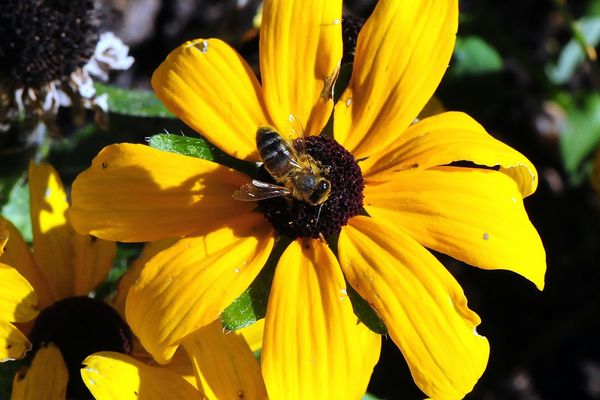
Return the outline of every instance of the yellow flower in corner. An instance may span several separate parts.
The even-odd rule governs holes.
[[[87,297],[88,293],[103,281],[111,267],[116,250],[115,243],[76,233],[67,221],[66,213],[69,207],[67,196],[57,172],[50,165],[30,163],[29,171],[30,210],[33,236],[33,250],[29,247],[15,227],[5,217],[0,217],[0,235],[3,239],[3,249],[0,253],[0,265],[13,267],[22,277],[22,282],[18,283],[3,279],[3,295],[15,296],[28,286],[31,293],[19,304],[20,308],[31,308],[30,299],[35,305],[35,314],[28,313],[28,318],[10,319],[16,322],[30,322],[18,325],[20,329],[0,334],[0,341],[13,342],[9,349],[13,354],[2,354],[4,360],[21,358],[31,349],[34,354],[30,365],[16,374],[13,383],[12,399],[33,398],[61,399],[89,395],[78,377],[81,359],[98,348],[125,352],[131,338],[130,330],[114,310],[101,301]],[[9,272],[3,268],[3,273]]]
[[[148,261],[129,294],[125,311],[135,333],[158,362],[167,362],[186,336],[211,323],[253,282],[265,263],[279,234],[293,239],[277,263],[268,302],[261,364],[269,398],[360,398],[366,387],[380,349],[380,337],[358,322],[347,295],[346,281],[368,302],[386,324],[390,336],[405,357],[417,386],[434,399],[456,399],[470,392],[485,369],[490,351],[488,341],[475,331],[480,319],[469,307],[460,285],[427,249],[438,251],[480,268],[513,270],[543,289],[546,256],[539,236],[529,220],[521,200],[537,189],[537,170],[524,156],[491,137],[482,126],[464,113],[448,112],[414,122],[440,82],[452,54],[458,22],[458,0],[380,0],[358,35],[351,81],[335,105],[330,92],[342,59],[341,1],[266,0],[264,6],[260,36],[261,84],[241,57],[231,47],[216,38],[190,41],[173,51],[153,75],[153,89],[170,110],[230,156],[265,164],[253,177],[209,161],[158,151],[143,145],[121,144],[106,147],[74,182],[71,215],[75,229],[107,239],[125,241],[149,241],[176,236],[184,238]],[[315,183],[310,184],[311,177],[295,180],[277,163],[283,151],[303,153],[292,136],[299,125],[306,131],[306,154],[298,164],[309,164]],[[284,196],[249,202],[247,197],[263,198],[264,188],[277,183]],[[333,138],[321,134],[331,117],[333,121]],[[308,195],[289,193],[301,183]],[[338,244],[334,250],[319,238]]]
[[[265,390],[258,363],[244,337],[226,333],[221,326],[213,323],[187,337],[183,343],[184,352],[180,352],[167,371],[153,366],[145,353],[121,316],[124,295],[137,277],[144,262],[172,242],[168,240],[149,244],[120,283],[114,308],[100,299],[89,297],[88,293],[104,280],[111,267],[116,250],[115,243],[76,233],[68,223],[66,213],[69,207],[66,194],[57,172],[49,165],[31,163],[29,169],[30,207],[33,231],[33,253],[14,226],[6,219],[0,216],[0,271],[2,286],[0,297],[0,358],[4,361],[22,358],[29,349],[33,351],[30,365],[16,373],[13,384],[12,399],[42,399],[56,400],[89,398],[91,392],[98,398],[130,398],[133,389],[139,393],[151,393],[159,398],[171,397],[179,399],[232,398],[242,392],[253,398],[264,397]],[[250,338],[256,332],[246,329],[240,333]],[[189,376],[198,389],[184,379],[183,375]],[[84,357],[86,367],[80,371]]]

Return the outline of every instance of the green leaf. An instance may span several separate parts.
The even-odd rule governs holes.
[[[351,301],[354,312],[356,315],[369,329],[378,334],[387,334],[387,327],[383,321],[363,298],[347,283],[347,293]]]
[[[151,91],[135,89],[126,89],[95,83],[95,87],[98,95],[106,93],[108,96],[109,111],[113,113],[122,114],[131,116],[146,117],[175,118],[173,114],[169,112],[166,108]]]
[[[501,57],[497,51],[487,42],[478,36],[457,37],[454,53],[454,60],[451,69],[452,74],[458,77],[466,75],[477,75],[497,72],[503,70],[503,62]]]
[[[581,182],[584,177],[585,168],[584,161],[597,149],[600,144],[600,93],[593,92],[581,94],[574,96],[564,94],[562,98],[562,103],[565,108],[567,114],[563,133],[560,138],[560,147],[564,165],[566,171],[572,184],[577,184]]]
[[[12,222],[19,231],[26,242],[31,243],[33,239],[29,203],[29,190],[27,185],[23,181],[13,186],[10,192],[8,202],[4,205],[0,211],[3,216]]]
[[[362,398],[362,400],[379,400],[379,398],[369,393],[365,393]]]
[[[288,238],[280,237],[269,257],[265,265],[257,277],[246,291],[245,291],[225,309],[221,315],[221,320],[225,328],[229,330],[235,330],[243,328],[265,317],[268,299],[276,265],[281,255],[291,241]]]
[[[571,79],[577,68],[585,59],[585,55],[581,45],[574,37],[563,47],[560,53],[557,64],[546,67],[546,73],[551,81],[556,84],[563,84],[567,82]],[[581,18],[577,23],[587,44],[594,47],[600,42],[600,16],[590,16]]]
[[[214,159],[211,147],[207,141],[199,137],[189,137],[171,134],[159,134],[151,137],[148,140],[149,145],[154,148],[165,151],[208,160],[212,160]]]

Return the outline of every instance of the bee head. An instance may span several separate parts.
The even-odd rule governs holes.
[[[322,178],[318,182],[314,191],[309,195],[308,201],[311,205],[315,206],[321,204],[327,200],[331,191],[331,183],[326,179]]]

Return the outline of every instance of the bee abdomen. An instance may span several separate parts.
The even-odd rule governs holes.
[[[271,127],[261,127],[257,129],[256,137],[257,149],[267,171],[275,178],[285,176],[294,167],[290,161],[292,156],[290,150],[277,131]]]

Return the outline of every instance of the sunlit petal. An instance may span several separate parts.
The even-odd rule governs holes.
[[[258,160],[256,151],[255,136],[257,127],[270,123],[264,108],[262,90],[251,69],[236,51],[227,44],[217,39],[198,39],[185,43],[173,51],[155,72],[152,78],[152,85],[157,95],[173,113],[225,152],[237,158]]]
[[[380,337],[367,329],[354,314],[350,300],[346,292],[346,285],[337,260],[329,248],[319,240],[298,239],[286,249],[277,265],[267,308],[262,358],[264,376],[270,398],[303,399],[357,399],[365,392],[374,365],[379,357]]]
[[[56,300],[73,295],[74,291],[73,253],[71,241],[73,230],[67,222],[66,215],[69,206],[64,188],[57,171],[49,164],[37,164],[30,162],[29,169],[30,206],[33,235],[33,255],[36,263],[46,279],[53,297]]]
[[[319,1],[313,0],[276,0],[264,3],[260,36],[260,65],[265,97],[269,112],[277,127],[284,132],[289,126],[288,119],[291,114],[303,123],[308,134],[319,134],[329,118],[333,105],[331,98],[331,86],[336,77],[342,55],[342,38],[341,34],[342,0]]]
[[[113,352],[99,352],[86,358],[83,362],[84,366],[81,370],[81,377],[90,391],[96,399],[131,400],[129,399],[150,400],[176,399],[189,400],[198,400],[202,398],[200,393],[180,375],[165,368],[148,366],[124,354]]]
[[[198,384],[204,392],[207,398],[223,400],[256,399],[266,399],[266,392],[259,365],[250,348],[242,336],[224,329],[219,320],[218,320],[190,335],[182,342],[195,367],[198,378]]]
[[[264,332],[264,319],[261,319],[248,326],[235,332],[242,335],[250,347],[253,352],[255,352],[262,349],[263,338]]]
[[[417,168],[425,169],[435,166],[446,165],[458,161],[468,161],[478,165],[493,167],[498,166],[500,171],[512,177],[517,183],[523,197],[527,196],[535,191],[538,183],[537,172],[532,163],[524,156],[507,145],[491,137],[480,124],[466,114],[458,112],[448,112],[423,120],[409,127],[403,135],[388,149],[372,156],[360,164],[367,181],[382,181],[394,179],[394,175],[406,169]]]
[[[458,1],[419,0],[413,1],[380,0],[359,34],[352,76],[349,86],[335,106],[334,131],[336,140],[355,155],[357,159],[366,157],[384,149],[397,140],[422,109],[433,94],[446,70],[453,50],[458,23]]]
[[[232,193],[249,180],[245,175],[206,160],[160,151],[143,145],[127,144],[119,144],[106,147],[94,158],[92,166],[77,177],[73,185],[72,194],[73,205],[70,211],[70,220],[79,233],[88,233],[104,239],[127,242],[134,241],[150,241],[189,234],[204,225],[251,210],[254,204],[237,201],[232,198]]]
[[[249,213],[231,219],[224,227],[216,228],[207,224],[201,233],[181,240],[151,259],[143,269],[137,281],[130,289],[126,305],[126,316],[133,330],[144,346],[158,362],[164,363],[171,358],[181,339],[200,328],[216,320],[224,309],[248,287],[265,264],[274,243],[274,236],[271,225],[259,214]]]
[[[375,309],[385,322],[390,336],[399,347],[407,361],[416,384],[428,395],[436,399],[459,399],[471,390],[485,369],[489,354],[489,345],[486,339],[476,333],[475,328],[480,322],[479,317],[467,307],[467,301],[460,286],[451,275],[429,252],[403,232],[389,224],[381,223],[367,217],[354,217],[341,232],[338,245],[341,266],[348,281],[367,302]]]
[[[31,344],[27,338],[19,329],[9,322],[0,319],[0,362],[4,362],[6,361],[20,359],[24,357],[27,351],[31,350]]]
[[[45,307],[54,302],[46,278],[35,263],[32,256],[30,248],[14,225],[9,221],[0,216],[0,234],[5,240],[4,252],[0,256],[0,263],[4,263],[16,269],[31,285],[34,289],[38,298],[40,309]]]
[[[419,169],[406,170],[396,174],[392,181],[376,184],[367,184],[365,191],[365,209],[374,219],[391,221],[424,246],[446,254],[472,265],[486,269],[505,269],[513,271],[532,281],[539,289],[543,288],[546,268],[545,253],[540,237],[527,216],[519,190],[513,179],[498,171],[453,167],[439,167],[423,171]]]
[[[38,312],[37,296],[34,290],[27,280],[15,269],[5,264],[0,263],[0,320],[11,322],[25,322],[31,320],[37,316]]]

